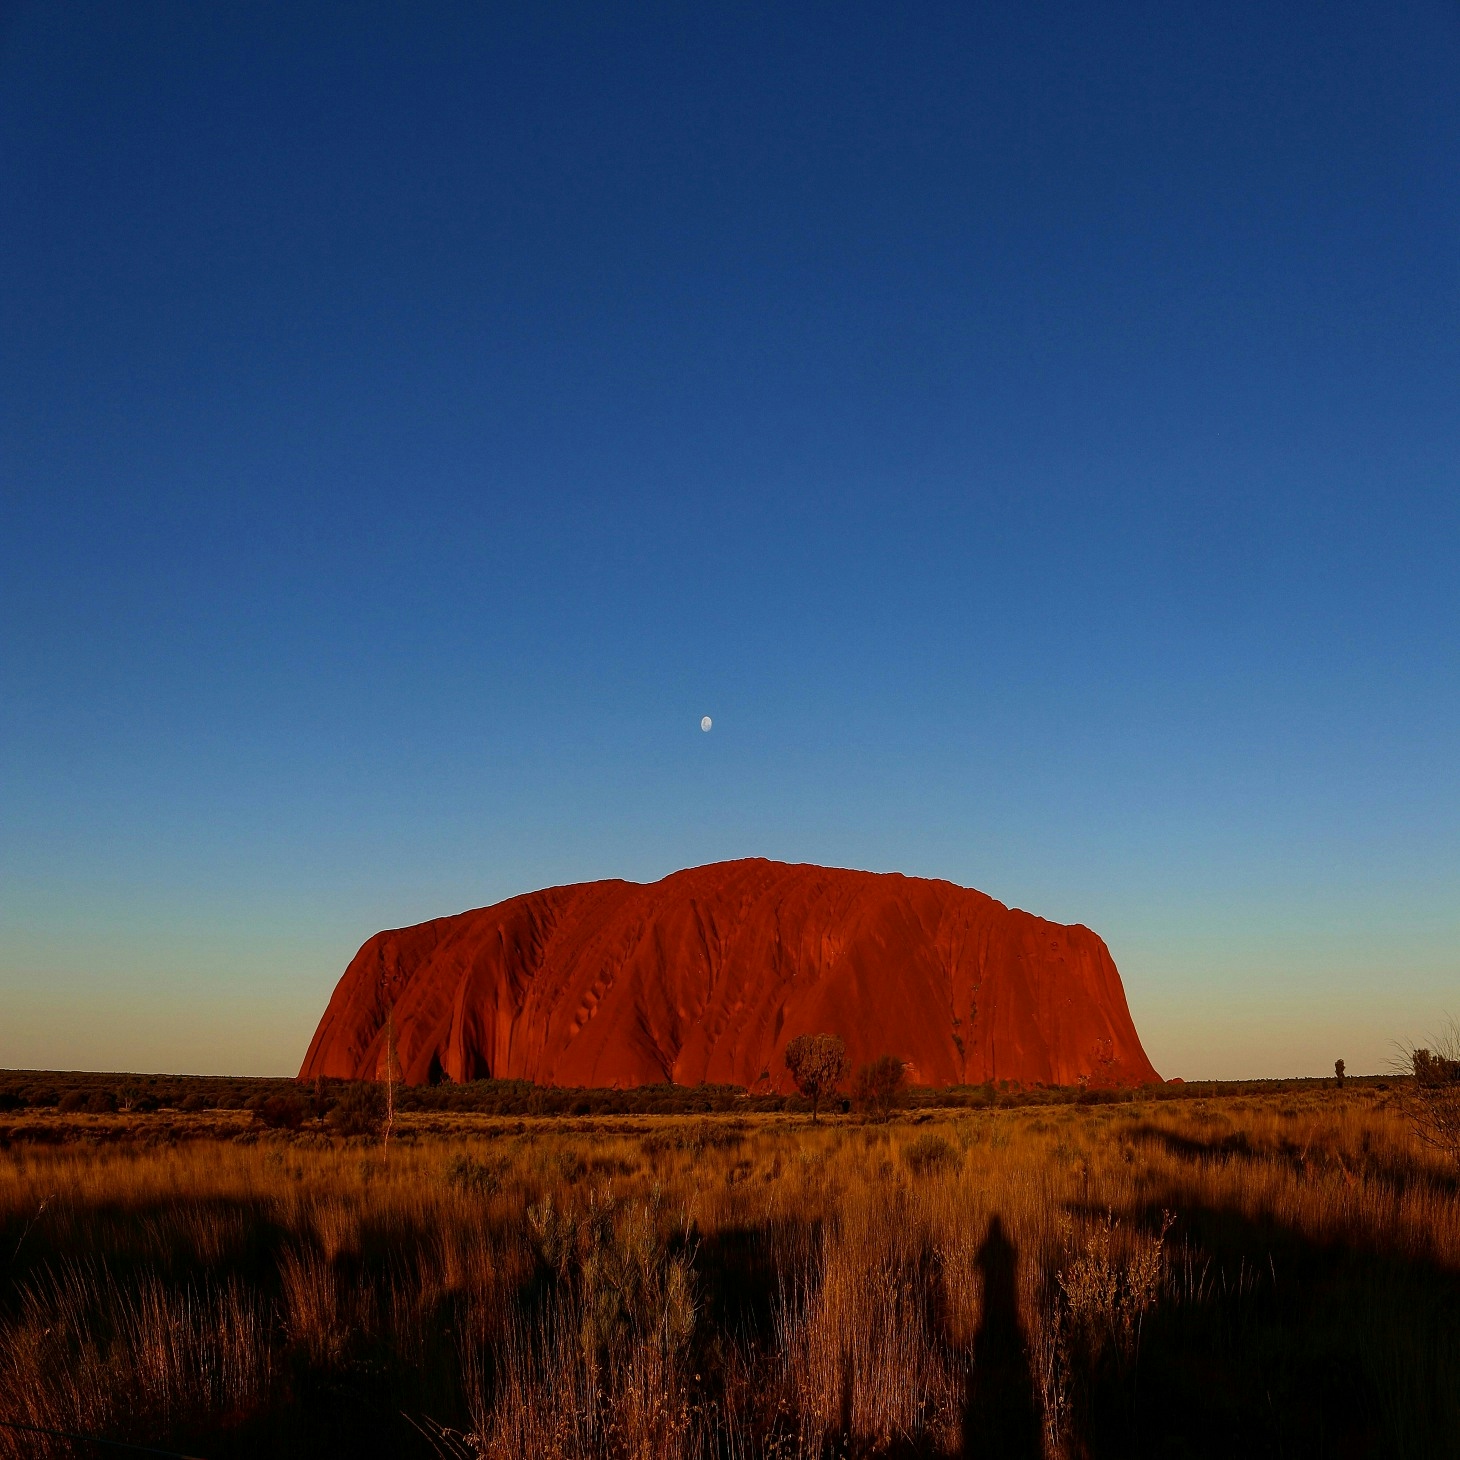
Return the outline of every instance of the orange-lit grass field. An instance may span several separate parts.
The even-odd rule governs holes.
[[[886,1123],[785,1114],[513,1120],[467,1115],[401,1115],[391,1142],[257,1130],[243,1112],[169,1116],[166,1139],[133,1140],[153,1117],[32,1114],[17,1122],[0,1161],[0,1420],[163,1446],[191,1455],[592,1457],[900,1455],[1057,1456],[1435,1456],[1460,1454],[1460,1208],[1454,1175],[1411,1136],[1402,1089],[1350,1084],[1274,1095],[899,1113]],[[0,1429],[0,1456],[101,1455],[89,1444]]]

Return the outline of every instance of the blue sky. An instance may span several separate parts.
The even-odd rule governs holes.
[[[1460,512],[1460,11],[1437,4],[1301,6],[1264,4],[748,7],[12,5],[0,25],[0,1065],[292,1072],[340,970],[369,933],[551,884],[755,855],[946,877],[1107,938],[1156,1067],[1189,1078],[1373,1070],[1460,1008],[1460,787],[1456,767]]]

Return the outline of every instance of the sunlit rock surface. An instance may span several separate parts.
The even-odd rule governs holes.
[[[1055,924],[947,882],[754,859],[691,868],[652,884],[606,881],[554,888],[370,938],[346,969],[313,1038],[300,1075],[375,1078],[382,1070],[389,1012],[401,1071],[409,1082],[507,1077],[563,1086],[723,1083],[788,1089],[782,1051],[797,1034],[829,1032],[843,1036],[854,1065],[888,1052],[907,1060],[912,1081],[929,1086],[994,1081],[1129,1085],[1158,1080],[1134,1028],[1119,975],[1103,941],[1086,927]]]

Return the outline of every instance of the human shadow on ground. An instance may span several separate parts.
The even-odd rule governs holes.
[[[973,1360],[963,1416],[961,1453],[965,1460],[1040,1460],[1042,1449],[1039,1410],[1028,1354],[1028,1345],[1018,1315],[1017,1286],[1018,1251],[1005,1234],[1000,1218],[994,1214],[975,1259],[982,1276],[982,1315],[973,1345]]]

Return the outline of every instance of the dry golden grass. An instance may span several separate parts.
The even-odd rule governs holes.
[[[1460,1352],[1453,1319],[1460,1290],[1460,1209],[1452,1173],[1415,1139],[1394,1094],[1355,1087],[1296,1096],[920,1113],[880,1124],[790,1116],[509,1121],[467,1116],[400,1117],[391,1148],[312,1135],[262,1137],[214,1119],[176,1122],[172,1144],[14,1144],[0,1155],[0,1418],[84,1433],[173,1444],[204,1454],[611,1457],[893,1455],[1452,1454],[1460,1436]],[[70,1455],[66,1444],[0,1430],[0,1456]]]

